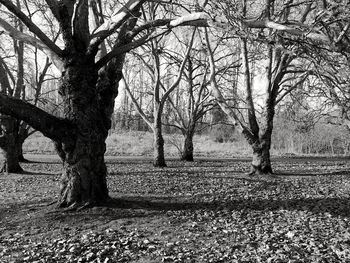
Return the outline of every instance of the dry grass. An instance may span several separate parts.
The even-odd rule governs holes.
[[[107,149],[106,155],[119,156],[152,156],[153,152],[153,134],[149,132],[128,131],[130,132],[125,132],[113,133],[106,139]],[[245,141],[225,142],[221,143],[212,141],[213,139],[206,135],[198,135],[194,137],[195,156],[220,157],[249,156],[250,152],[249,147]],[[50,139],[46,138],[41,133],[36,133],[26,140],[24,144],[24,150],[26,153],[49,154],[55,154],[54,146]],[[165,152],[167,157],[176,157],[180,154],[178,148],[182,149],[183,137],[180,135],[165,135]]]

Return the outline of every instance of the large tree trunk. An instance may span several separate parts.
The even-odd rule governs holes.
[[[12,134],[8,136],[7,137],[7,144],[3,147],[2,147],[4,159],[4,163],[2,168],[1,169],[2,172],[7,173],[19,173],[23,172],[23,170],[20,165],[19,162],[19,155],[17,150],[16,137]]]
[[[247,129],[243,129],[243,134],[252,148],[253,152],[252,160],[249,175],[262,174],[273,174],[270,156],[271,139],[272,131],[271,126],[270,128],[265,130],[261,136],[255,135],[251,133]]]
[[[20,167],[18,156],[19,156],[18,149],[19,138],[18,133],[18,127],[19,121],[11,117],[2,115],[0,120],[1,126],[1,134],[0,147],[3,151],[4,163],[1,169],[2,172],[7,173],[20,173],[24,170]]]
[[[194,149],[193,142],[193,131],[189,131],[187,132],[186,132],[184,136],[185,136],[184,144],[182,153],[181,154],[181,160],[186,161],[192,162],[194,161],[193,154]]]
[[[108,200],[108,192],[106,180],[107,171],[104,159],[104,155],[106,148],[105,141],[107,137],[111,122],[109,115],[111,115],[110,108],[114,105],[109,105],[112,97],[116,97],[116,94],[110,94],[109,89],[106,89],[106,94],[102,92],[98,93],[98,84],[97,86],[98,74],[94,68],[92,61],[81,61],[82,64],[78,64],[74,67],[68,68],[63,76],[63,81],[59,91],[64,100],[65,118],[72,121],[75,124],[76,130],[67,140],[56,141],[56,148],[60,156],[63,160],[64,171],[62,177],[59,203],[61,207],[72,207],[84,205],[94,205],[99,203],[103,203]]]
[[[251,175],[258,174],[258,175],[265,174],[271,174],[273,173],[271,164],[270,155],[270,150],[269,148],[266,144],[262,143],[259,147],[253,147],[253,154],[251,166],[249,174]]]
[[[108,200],[108,192],[106,180],[107,171],[104,159],[105,144],[104,141],[98,140],[94,140],[89,136],[90,138],[79,136],[76,141],[77,146],[73,149],[65,151],[66,156],[64,163],[64,171],[62,177],[59,203],[62,207],[79,205],[84,204],[92,205],[100,203],[103,203]],[[101,135],[99,139],[103,139]]]

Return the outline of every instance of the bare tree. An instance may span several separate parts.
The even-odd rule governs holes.
[[[211,48],[208,33],[206,31],[207,48],[208,48],[211,65],[212,77],[211,76],[213,93],[222,109],[228,116],[232,123],[237,124],[253,150],[253,161],[252,159],[250,174],[260,173],[265,174],[272,173],[272,169],[270,157],[271,139],[276,105],[289,93],[296,88],[307,78],[309,72],[301,67],[295,61],[299,56],[300,51],[293,46],[289,46],[287,42],[277,36],[275,31],[268,30],[265,34],[261,32],[258,40],[255,40],[249,49],[249,40],[245,34],[237,36],[239,40],[235,43],[241,47],[241,54],[243,69],[243,85],[246,97],[242,106],[243,111],[230,108],[220,90],[215,78],[215,73],[216,69],[214,59],[214,54]],[[260,113],[258,111],[257,102],[254,96],[253,83],[250,57],[251,51],[254,47],[254,42],[258,41],[260,38],[277,40],[279,45],[259,45],[259,53],[263,47],[266,56],[262,59],[267,61],[260,61],[260,63],[266,63],[265,78],[265,101]],[[275,9],[274,2],[267,1],[264,11],[264,15],[268,18],[272,16]],[[247,17],[247,1],[243,1],[241,13],[243,17]],[[286,13],[279,13],[281,19],[285,19]],[[309,9],[305,9],[303,17],[307,16]],[[259,122],[258,112],[261,117]],[[288,9],[285,11],[288,16]]]
[[[3,51],[0,58],[0,64],[2,76],[1,87],[2,94],[18,99],[29,101],[32,105],[37,105],[41,103],[43,99],[41,95],[51,63],[49,59],[42,55],[36,47],[32,48],[27,46],[24,41],[12,37],[8,38],[6,35],[2,35],[1,47]],[[2,129],[2,136],[0,146],[5,154],[5,162],[3,167],[3,171],[10,172],[23,172],[18,162],[27,162],[23,155],[23,144],[26,138],[36,131],[23,121],[19,120],[7,115],[2,115],[1,123]],[[12,21],[19,33],[24,34],[25,29],[22,22],[18,18],[10,16],[5,12],[1,12],[4,17],[8,17],[8,21]],[[22,1],[16,0],[16,6],[20,9],[28,10],[28,16],[32,17],[33,15],[26,0]],[[50,17],[45,17],[45,21],[50,21]],[[55,40],[57,40],[58,35],[51,37]],[[7,50],[11,54],[8,58]],[[43,59],[43,63],[38,62]],[[45,12],[43,9],[39,12]],[[49,103],[46,100],[45,104]],[[16,59],[10,59],[12,57]]]
[[[186,45],[187,47],[177,71],[176,77],[171,84],[167,85],[165,82],[169,81],[167,71],[162,70],[162,55],[165,52],[164,47],[161,43],[162,39],[154,39],[150,45],[148,45],[150,57],[150,60],[146,60],[143,56],[137,56],[142,61],[150,76],[152,88],[151,95],[152,93],[153,111],[152,118],[149,118],[142,108],[137,100],[133,95],[128,85],[125,83],[126,90],[128,95],[131,99],[136,109],[140,115],[152,130],[154,135],[154,158],[153,165],[156,167],[165,167],[166,165],[164,153],[164,141],[162,133],[162,119],[165,105],[170,95],[178,86],[181,80],[184,69],[192,48],[196,30],[194,29],[190,37],[189,41]]]
[[[177,90],[169,101],[171,108],[171,112],[172,118],[170,126],[175,127],[180,130],[184,138],[182,148],[178,147],[181,155],[181,159],[187,161],[193,161],[193,150],[194,152],[193,139],[196,131],[200,129],[199,124],[207,113],[214,108],[216,104],[211,96],[210,85],[210,74],[208,56],[205,41],[201,40],[203,34],[199,33],[196,39],[196,43],[186,66],[182,83],[181,88]],[[229,92],[234,93],[235,89],[232,85],[232,81],[237,75],[238,62],[232,59],[234,55],[231,50],[220,41],[215,41],[216,46],[212,49],[216,50],[215,63],[217,65],[216,76],[221,86],[227,88]]]
[[[170,112],[171,116],[170,123],[166,124],[176,128],[181,132],[184,137],[183,145],[181,151],[181,160],[188,161],[193,161],[193,154],[194,148],[193,141],[193,137],[197,129],[198,123],[212,106],[210,99],[208,88],[207,89],[208,84],[205,78],[205,72],[202,74],[197,74],[195,66],[198,70],[197,65],[193,65],[192,58],[189,58],[184,74],[185,76],[183,83],[186,85],[169,99],[169,104],[171,108]]]

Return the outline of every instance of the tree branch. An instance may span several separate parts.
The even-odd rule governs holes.
[[[10,1],[8,0],[0,0],[0,3],[4,5],[8,10],[16,16],[27,26],[29,30],[37,36],[49,49],[57,55],[60,56],[62,55],[62,50],[53,42],[48,38],[46,34],[39,29],[21,10]]]
[[[90,38],[89,29],[89,14],[88,1],[86,0],[77,0],[74,5],[72,19],[71,17],[72,31],[72,36],[78,39],[82,42],[87,46],[89,42],[89,36]]]
[[[110,20],[107,21],[97,28],[93,33],[90,40],[89,49],[92,50],[96,49],[106,38],[116,32],[117,29],[121,27],[121,26],[126,20],[132,16],[134,12],[138,10],[140,7],[146,0],[129,0],[117,13],[112,16]]]
[[[138,34],[143,31],[148,29],[157,27],[166,26],[166,29],[163,31],[155,34],[149,33],[136,40],[132,42],[114,49],[107,54],[99,60],[96,64],[97,68],[101,68],[109,61],[115,57],[121,54],[125,53],[142,45],[149,41],[154,39],[169,32],[173,28],[180,26],[208,26],[207,20],[208,18],[207,14],[203,13],[195,13],[186,15],[176,19],[162,19],[151,21],[148,23],[140,26],[134,30],[130,37],[132,39]]]
[[[153,125],[152,123],[147,117],[144,113],[140,106],[131,92],[129,87],[124,77],[120,80],[122,80],[127,94],[128,96],[132,101],[132,102],[136,109],[139,114],[149,127],[153,129]]]
[[[276,105],[280,103],[284,98],[294,90],[307,79],[310,74],[310,72],[304,72],[306,73],[299,77],[298,81],[291,86],[282,94],[280,96],[277,100],[276,98]]]
[[[0,113],[11,116],[17,119],[21,119],[30,125],[35,129],[41,132],[46,136],[54,140],[60,140],[74,136],[74,127],[72,123],[68,121],[54,116],[40,109],[33,105],[18,99],[12,98],[6,95],[0,94]]]
[[[19,31],[13,27],[3,19],[1,17],[0,20],[0,27],[2,27],[8,35],[19,41],[22,41],[35,47],[36,47],[45,53],[50,58],[53,63],[59,70],[63,70],[63,62],[60,57],[59,55],[52,51],[52,49],[44,43],[38,39],[29,35]]]
[[[58,2],[55,0],[45,0],[45,1],[49,7],[51,11],[55,18],[59,21],[61,21],[61,16],[60,18],[59,11]]]
[[[5,63],[1,56],[0,59],[0,93],[5,94],[12,94],[12,91],[8,76],[5,69]]]
[[[310,31],[312,30],[305,31],[283,24],[282,24],[272,21],[265,19],[267,20],[246,20],[242,22],[249,28],[267,28],[274,29],[274,30],[286,32],[293,35],[301,36],[306,38],[324,43],[331,43],[331,40],[325,35],[320,33],[314,32]]]
[[[214,55],[211,47],[209,38],[208,31],[209,30],[205,29],[205,39],[207,48],[209,55],[210,75],[209,80],[210,78],[210,86],[212,95],[214,96],[217,102],[222,110],[228,117],[228,118],[233,125],[237,125],[238,122],[242,128],[245,127],[243,123],[240,120],[237,115],[232,108],[228,105],[219,88],[216,79],[216,69]]]
[[[187,60],[189,56],[192,49],[192,46],[193,44],[196,31],[196,27],[193,31],[188,47],[185,53],[184,58],[181,65],[180,66],[178,75],[176,79],[169,89],[166,91],[162,97],[161,102],[162,105],[164,105],[165,101],[166,101],[170,94],[178,85],[182,77],[183,72],[185,68]]]

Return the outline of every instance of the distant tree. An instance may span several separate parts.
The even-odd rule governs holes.
[[[32,104],[37,105],[39,101],[43,84],[45,80],[45,76],[51,64],[47,58],[41,71],[38,66],[38,55],[36,47],[32,52],[26,47],[24,42],[3,35],[1,38],[1,45],[2,51],[0,54],[0,78],[1,94],[3,94],[17,99],[30,100]],[[30,126],[24,122],[7,115],[2,114],[0,118],[1,133],[0,142],[0,147],[3,151],[5,160],[2,171],[9,173],[14,172],[22,172],[22,167],[18,164],[25,161],[22,147],[25,140],[32,132]],[[15,18],[7,17],[14,21],[19,32],[24,33],[24,28],[22,22]],[[20,2],[17,0],[17,7],[21,8]],[[25,57],[25,53],[30,53],[30,56]],[[30,76],[29,72],[33,72],[33,76]],[[28,96],[29,91],[32,95]],[[24,4],[28,4],[25,0]],[[31,70],[31,65],[34,65]],[[1,13],[5,16],[7,14]]]
[[[258,38],[251,40],[248,36],[253,32],[240,33],[236,36],[239,40],[235,43],[241,47],[241,54],[243,70],[242,73],[245,98],[238,109],[234,109],[228,105],[219,87],[216,82],[215,76],[216,66],[214,60],[215,55],[211,48],[208,33],[206,31],[207,46],[211,63],[213,93],[222,109],[226,113],[233,124],[237,124],[253,150],[253,158],[249,174],[265,174],[272,173],[272,169],[270,157],[271,139],[276,105],[285,98],[285,96],[295,89],[299,87],[300,83],[304,82],[309,74],[308,70],[303,67],[301,63],[296,61],[300,58],[300,49],[279,36],[275,31],[269,30],[265,32],[259,32]],[[252,72],[251,65],[254,51],[256,55],[256,49],[258,49],[257,63],[266,65],[266,69],[259,74],[264,75],[264,82],[258,86],[264,89],[265,99],[260,113],[258,110],[259,101],[254,97],[253,82],[253,77],[257,75]],[[262,11],[263,15],[268,19],[274,16],[278,17],[282,21],[287,21],[291,10],[288,7],[281,12],[278,8],[278,3],[273,1],[267,1]],[[242,1],[242,5],[233,6],[236,8],[240,7],[242,17],[247,18],[252,11],[248,11],[248,1]],[[305,20],[310,10],[305,8],[299,15],[301,21]],[[276,45],[266,44],[257,44],[266,39],[276,42]],[[230,12],[227,18],[232,19]]]
[[[184,73],[184,77],[181,89],[178,89],[176,94],[169,98],[169,104],[171,108],[170,115],[171,117],[169,125],[178,129],[184,137],[183,145],[180,151],[181,155],[180,158],[184,161],[194,161],[193,153],[194,151],[193,138],[198,127],[198,124],[205,114],[211,109],[213,104],[210,98],[208,88],[207,89],[208,83],[206,79],[206,69],[204,69],[203,73],[199,73],[198,69],[203,69],[203,64],[202,66],[194,64],[193,61],[196,56],[195,55],[191,55],[186,66]]]
[[[315,55],[311,58],[315,69],[314,71],[318,81],[314,88],[314,95],[323,98],[331,113],[327,116],[330,123],[343,125],[350,131],[350,89],[349,89],[350,75],[349,77],[350,67],[346,57],[340,54],[326,52],[322,51],[316,52],[314,51]]]
[[[203,39],[203,35],[200,31],[196,40],[196,44],[186,66],[182,83],[182,89],[179,88],[180,94],[173,94],[175,97],[169,100],[174,118],[172,125],[180,130],[184,137],[184,144],[181,150],[181,159],[187,161],[193,161],[193,137],[196,131],[200,128],[199,123],[207,113],[215,111],[217,105],[211,96],[210,85],[210,70],[206,44]],[[238,61],[233,59],[235,53],[220,41],[217,41],[214,50],[216,51],[215,62],[217,66],[216,75],[217,79],[220,79],[220,85],[226,88],[228,93],[235,93],[235,85],[231,82],[237,75]],[[215,112],[221,112],[221,110]]]
[[[196,30],[194,29],[191,34],[189,42],[185,44],[187,46],[184,54],[181,59],[181,61],[177,68],[175,79],[171,81],[169,80],[168,71],[163,69],[164,64],[166,64],[164,56],[167,52],[165,46],[165,42],[161,39],[154,39],[150,44],[143,47],[144,52],[146,50],[145,54],[135,54],[142,62],[149,75],[152,90],[149,92],[152,95],[153,111],[152,117],[147,115],[131,91],[128,85],[125,82],[125,87],[128,95],[132,101],[136,109],[140,115],[152,130],[154,135],[154,156],[153,165],[156,167],[165,167],[166,165],[164,151],[164,141],[162,132],[164,108],[171,94],[178,86],[180,82],[192,48]]]

